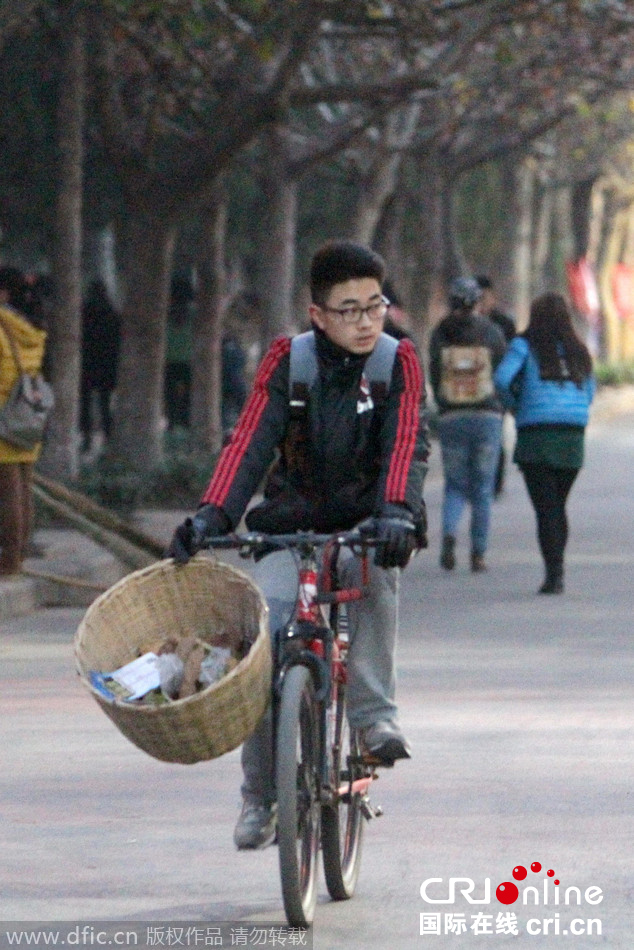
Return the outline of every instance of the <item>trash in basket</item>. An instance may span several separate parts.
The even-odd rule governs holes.
[[[147,652],[120,668],[111,672],[89,670],[89,681],[94,688],[107,699],[158,704],[184,698],[218,681],[235,667],[238,661],[229,648],[209,645],[195,638],[185,638],[179,641],[173,639],[165,641],[157,652]]]

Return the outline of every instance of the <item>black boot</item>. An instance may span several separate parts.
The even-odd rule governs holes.
[[[546,567],[546,576],[544,582],[540,588],[538,593],[545,594],[560,594],[564,592],[564,580],[562,567]]]
[[[455,553],[455,537],[450,535],[445,535],[443,538],[442,548],[440,558],[440,564],[444,569],[449,571],[454,569],[456,564]]]

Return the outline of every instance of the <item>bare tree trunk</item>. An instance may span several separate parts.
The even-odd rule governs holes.
[[[606,195],[605,182],[599,179],[592,188],[589,204],[588,229],[586,254],[589,262],[597,272],[600,261],[603,234],[605,225],[606,211]]]
[[[606,355],[609,362],[620,362],[624,357],[624,338],[622,321],[615,302],[612,282],[614,267],[621,259],[627,226],[627,212],[620,210],[613,216],[610,229],[605,243],[605,251],[600,273],[600,282],[602,305],[605,323],[605,339]]]
[[[263,171],[262,187],[265,198],[265,208],[258,230],[263,331],[268,338],[265,343],[278,334],[288,332],[294,325],[293,301],[294,295],[295,258],[298,194],[298,180],[291,175],[286,131],[282,128],[274,128],[265,134],[267,164]]]
[[[361,195],[356,207],[351,228],[351,239],[366,245],[372,245],[377,227],[387,200],[393,192],[395,187],[400,160],[400,155],[387,152],[382,152],[373,163],[370,170],[363,180]]]
[[[410,289],[411,275],[408,269],[407,249],[403,245],[403,224],[406,212],[410,211],[409,197],[403,184],[397,184],[395,190],[384,206],[383,211],[375,232],[374,245],[386,262],[388,275],[398,293],[402,296],[405,308],[410,309]]]
[[[572,196],[570,187],[557,188],[554,198],[553,238],[557,254],[551,256],[551,271],[549,275],[549,288],[565,294],[567,290],[567,282],[564,268],[560,262],[575,260],[575,243],[573,229]],[[556,263],[561,265],[555,268]]]
[[[408,266],[412,273],[411,290],[411,311],[417,339],[423,353],[427,351],[427,338],[431,329],[447,311],[446,283],[447,263],[446,232],[443,226],[443,178],[439,153],[433,148],[417,156],[416,172],[418,189],[417,226],[414,245],[407,251],[410,262]]]
[[[127,297],[122,316],[122,342],[117,389],[117,398],[114,411],[112,451],[115,456],[140,472],[149,472],[159,467],[163,459],[163,397],[166,321],[169,300],[171,264],[175,237],[175,226],[149,210],[161,205],[148,194],[147,203],[139,209],[128,200],[127,233],[127,246],[133,250],[128,254],[126,279]]]
[[[81,271],[82,215],[83,135],[85,94],[85,18],[80,4],[70,0],[60,0],[59,42],[60,46],[60,71],[57,109],[58,143],[58,186],[56,202],[53,272],[56,291],[56,318],[49,330],[48,346],[56,406],[50,420],[40,465],[47,475],[62,480],[74,479],[78,471],[78,448],[76,438],[81,350]]]
[[[502,217],[503,234],[500,243],[500,255],[493,268],[498,276],[496,282],[497,296],[502,307],[515,311],[516,292],[515,281],[516,277],[515,268],[516,241],[517,237],[516,224],[512,210],[516,205],[517,169],[517,156],[512,153],[503,157],[499,164],[499,169],[502,207],[510,211]]]
[[[549,287],[549,275],[546,270],[551,255],[552,241],[554,196],[552,187],[540,188],[537,205],[532,266],[531,288],[533,293],[543,293]]]
[[[535,173],[534,162],[525,158],[516,168],[516,187],[515,200],[512,212],[516,225],[516,235],[514,243],[514,300],[513,309],[517,319],[518,330],[527,325],[532,292],[531,275],[533,224],[533,205],[535,182]]]
[[[362,192],[355,211],[352,216],[352,237],[359,242],[368,245],[374,245],[377,228],[387,202],[395,191],[405,149],[410,147],[419,126],[421,107],[417,102],[409,105],[394,109],[387,115],[380,131],[380,142],[370,149],[371,164],[363,179]]]
[[[294,328],[295,318],[293,304],[294,294],[295,260],[298,194],[298,182],[294,179],[287,178],[275,191],[270,204],[270,238],[265,266],[267,292],[266,297],[269,305],[268,324],[270,336],[274,336]]]
[[[456,207],[456,198],[459,186],[459,180],[450,175],[444,175],[442,198],[443,202],[443,213],[442,220],[445,230],[444,244],[446,249],[444,275],[446,285],[451,279],[462,275],[466,276],[471,273],[471,268],[465,256],[457,220]]]
[[[590,210],[594,189],[595,179],[593,178],[575,184],[572,189],[571,204],[571,216],[574,242],[573,259],[577,260],[587,254],[590,241]]]
[[[215,453],[219,451],[222,441],[221,411],[222,407],[222,336],[224,309],[226,302],[227,277],[225,259],[225,244],[228,208],[228,199],[223,182],[219,181],[216,186],[214,198],[204,210],[203,219],[202,259],[199,264],[199,287],[194,325],[194,342],[192,358],[191,421],[192,433],[197,450]]]

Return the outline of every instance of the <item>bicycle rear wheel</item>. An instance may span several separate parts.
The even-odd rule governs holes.
[[[333,801],[322,808],[322,846],[324,871],[328,892],[334,900],[345,900],[353,896],[359,873],[365,820],[361,809],[362,793],[349,791],[351,784],[363,775],[356,735],[349,730],[346,713],[345,685],[339,684],[336,712],[334,740],[327,753],[331,758],[331,773],[335,795]]]
[[[313,680],[306,666],[296,665],[287,670],[283,684],[278,717],[276,760],[276,777],[278,808],[278,837],[280,870],[284,908],[290,926],[309,926],[313,919],[317,895],[317,857],[319,848],[320,830],[319,728]]]

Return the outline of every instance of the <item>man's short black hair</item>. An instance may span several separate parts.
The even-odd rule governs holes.
[[[385,275],[385,264],[381,256],[369,248],[347,240],[334,240],[326,243],[313,256],[310,273],[310,289],[312,302],[318,306],[324,306],[333,286],[351,279],[368,277],[376,279],[382,287]]]

